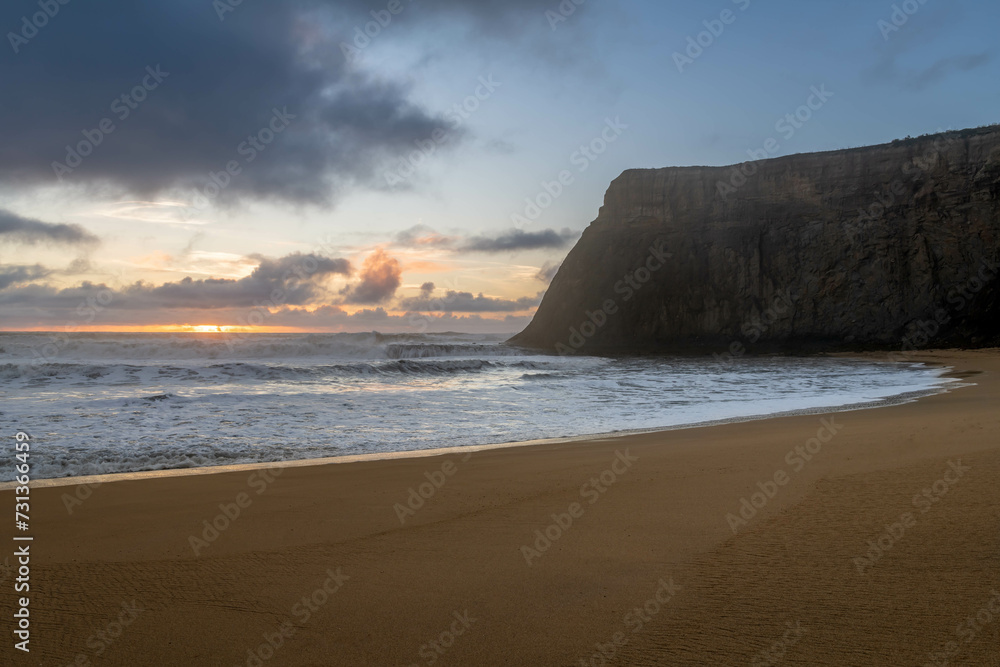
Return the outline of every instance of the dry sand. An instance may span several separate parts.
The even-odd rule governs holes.
[[[599,665],[598,643],[616,665],[925,665],[938,653],[952,665],[1000,666],[1000,612],[1000,559],[1000,351],[921,353],[914,358],[947,364],[974,385],[899,406],[826,415],[810,415],[577,442],[407,459],[288,468],[274,478],[255,470],[105,483],[68,514],[63,494],[88,494],[75,486],[35,489],[32,495],[31,654],[14,652],[10,632],[0,652],[2,664],[87,665],[412,665]],[[454,474],[402,525],[394,506],[443,465]],[[250,503],[196,558],[190,539],[243,492]],[[764,486],[775,495],[734,533],[726,519],[778,472],[785,485]],[[523,549],[575,503],[576,519],[529,564]],[[839,431],[807,461],[794,458],[830,419]],[[9,576],[0,595],[7,630],[14,601]],[[274,651],[264,642],[283,626],[288,634]],[[599,476],[614,467],[615,482],[605,487]],[[13,510],[12,492],[3,491],[0,506]],[[887,548],[879,555],[867,542],[880,540]],[[869,550],[878,560],[859,561]]]

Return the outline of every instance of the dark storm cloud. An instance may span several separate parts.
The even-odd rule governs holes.
[[[70,184],[115,186],[145,196],[173,187],[206,189],[210,172],[221,174],[223,200],[241,197],[274,198],[298,202],[325,202],[339,187],[377,182],[376,169],[383,161],[412,151],[415,142],[449,126],[444,118],[413,103],[405,84],[382,80],[347,62],[339,46],[386,4],[352,1],[290,0],[241,3],[221,18],[208,0],[159,0],[144,2],[114,2],[61,4],[59,12],[13,53],[10,45],[0,65],[0,87],[8,92],[0,106],[0,120],[7,131],[0,147],[0,183],[37,185],[57,182],[52,163],[76,163],[65,148],[83,143],[79,165],[61,177]],[[468,20],[479,31],[512,30],[525,21],[539,21],[551,1],[533,0],[462,2],[455,0],[426,0],[406,7],[377,38],[387,40],[444,20]],[[22,16],[38,10],[35,2],[7,2],[0,9],[0,26],[6,31],[20,31]],[[247,139],[285,125],[261,151]],[[223,171],[232,160],[241,170],[227,179]]]
[[[49,223],[22,217],[5,210],[0,209],[0,240],[7,242],[15,242],[27,244],[48,243],[54,243],[74,245],[92,245],[98,243],[98,238],[78,225]],[[0,152],[4,145],[0,142]]]
[[[495,253],[542,249],[558,249],[566,246],[580,234],[567,228],[557,232],[552,229],[547,229],[536,232],[528,232],[518,229],[514,229],[495,237],[478,236],[470,238],[460,246],[459,250],[471,252]]]
[[[419,312],[448,312],[471,313],[504,312],[515,312],[527,310],[537,305],[540,301],[540,295],[533,297],[524,297],[517,299],[507,299],[487,297],[482,294],[474,295],[469,292],[459,292],[449,290],[444,297],[421,296],[402,299],[399,304],[401,309]]]

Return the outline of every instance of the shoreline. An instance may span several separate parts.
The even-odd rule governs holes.
[[[627,437],[635,435],[675,431],[816,414],[830,414],[882,408],[918,401],[923,398],[949,392],[968,385],[962,383],[963,378],[949,375],[955,370],[947,365],[931,362],[916,362],[922,365],[941,369],[940,377],[952,380],[934,388],[905,392],[880,399],[833,406],[823,406],[665,426],[507,442],[374,453],[221,465],[134,471],[102,474],[33,479],[31,485],[35,488],[49,488],[85,485],[98,485],[117,482],[272,469],[333,465],[440,456],[457,453],[468,454],[499,449],[518,448],[593,441]],[[0,491],[15,489],[17,482],[0,482]],[[842,358],[872,361],[850,353]],[[915,363],[889,361],[886,363]]]
[[[32,664],[338,665],[427,664],[420,652],[462,617],[469,632],[453,638],[437,665],[576,665],[614,647],[611,665],[750,664],[794,623],[805,631],[782,658],[785,665],[921,665],[955,638],[955,625],[985,607],[1000,588],[1000,537],[996,502],[1000,465],[1000,350],[923,352],[915,359],[943,366],[965,386],[875,410],[834,411],[520,447],[491,448],[467,458],[468,449],[338,465],[315,465],[124,480],[102,486],[36,487],[30,492]],[[981,622],[955,663],[1000,666],[1000,614],[992,623]],[[113,627],[116,637],[96,654],[90,638]],[[0,586],[0,607],[16,609],[15,591]],[[0,503],[13,508],[14,493],[0,490]],[[122,625],[123,604],[137,611]],[[316,603],[302,615],[304,598]]]

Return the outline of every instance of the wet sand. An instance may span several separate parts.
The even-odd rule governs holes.
[[[1000,350],[925,352],[912,358],[951,366],[971,385],[895,407],[780,418],[584,441],[396,459],[117,481],[94,487],[66,486],[32,490],[31,653],[22,655],[8,638],[0,651],[4,664],[77,665],[917,665],[936,664],[1000,666]],[[8,629],[15,600],[10,573],[3,572],[0,596]],[[13,509],[13,492],[2,491],[0,506]],[[11,545],[9,521],[0,536]]]

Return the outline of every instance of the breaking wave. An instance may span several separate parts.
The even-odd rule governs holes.
[[[738,358],[723,366],[711,358],[610,358],[546,355],[505,345],[502,336],[447,334],[258,334],[244,337],[221,334],[16,334],[0,333],[0,421],[31,433],[33,471],[38,478],[419,450],[656,428],[874,402],[908,394],[940,390],[946,383],[939,368],[824,358]],[[9,481],[14,471],[10,467],[0,478]]]

